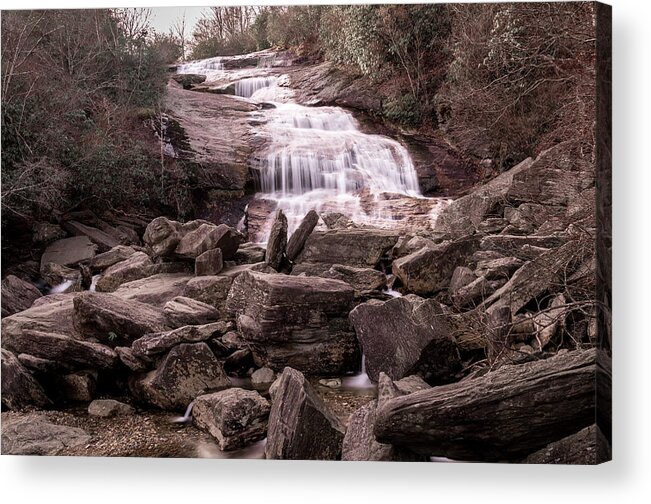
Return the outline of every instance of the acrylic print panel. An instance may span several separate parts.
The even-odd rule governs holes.
[[[149,9],[10,11],[2,12],[2,454],[185,457],[447,462],[451,461],[592,464],[610,460],[611,425],[610,8],[596,2],[543,3],[217,7],[203,9],[195,19]]]

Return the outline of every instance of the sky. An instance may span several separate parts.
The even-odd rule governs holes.
[[[186,17],[186,33],[190,36],[198,20],[202,17],[202,13],[208,10],[208,7],[151,7],[152,15],[151,21],[155,30],[159,32],[167,33],[172,26],[177,20],[181,19],[184,13]]]

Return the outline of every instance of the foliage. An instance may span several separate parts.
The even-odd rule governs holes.
[[[148,11],[135,9],[109,10],[91,10],[7,11],[2,16],[2,205],[9,218],[41,218],[54,211],[63,211],[83,200],[90,208],[99,209],[108,205],[140,205],[158,201],[156,170],[148,150],[154,140],[152,134],[144,132],[137,114],[142,109],[159,110],[166,80],[164,63],[172,57],[173,41],[154,36],[148,24]]]

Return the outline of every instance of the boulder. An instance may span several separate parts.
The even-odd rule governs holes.
[[[318,223],[319,217],[317,213],[313,210],[310,210],[305,216],[297,229],[295,230],[287,243],[286,252],[287,259],[292,262],[296,259],[302,250],[308,238]]]
[[[111,369],[117,364],[117,355],[114,350],[102,344],[74,339],[67,335],[30,329],[25,329],[19,334],[11,334],[3,335],[2,346],[17,354],[28,354],[38,358],[50,360],[62,365],[76,367],[86,367],[96,369]]]
[[[122,364],[127,368],[135,372],[142,372],[152,368],[152,362],[149,358],[135,355],[131,347],[115,347],[115,350]]]
[[[315,231],[310,234],[301,252],[296,259],[296,263],[312,263],[339,264],[358,267],[374,268],[379,264],[380,260],[398,241],[399,234],[391,231],[372,229],[337,229],[323,232]]]
[[[119,401],[111,399],[98,399],[91,402],[88,407],[88,415],[104,418],[111,418],[119,416],[127,416],[135,414],[135,408],[129,405]]]
[[[179,242],[174,252],[178,256],[187,259],[195,259],[200,255],[209,250],[217,248],[221,248],[223,261],[231,259],[237,250],[242,240],[241,234],[234,229],[224,224],[217,226],[207,223],[203,223],[197,228],[186,233]]]
[[[406,447],[424,455],[446,457],[456,460],[491,461],[518,461],[554,441],[593,423],[595,418],[595,395],[596,359],[594,350],[568,352],[546,359],[518,365],[505,365],[482,376],[452,384],[428,389],[388,400],[378,408],[374,432],[378,441]]]
[[[577,432],[559,440],[551,443],[544,448],[528,456],[523,462],[529,464],[560,464],[593,465],[605,462],[612,459],[612,455],[609,443],[597,425],[594,424]]]
[[[288,365],[310,374],[340,375],[358,370],[361,358],[355,335],[348,321],[348,313],[352,307],[354,292],[349,285],[341,281],[311,277],[297,277],[278,274],[267,274],[247,271],[235,279],[227,300],[226,310],[237,320],[239,332],[250,345],[257,361],[277,371]]]
[[[151,248],[154,255],[158,257],[164,257],[170,255],[176,248],[181,238],[180,228],[181,226],[178,222],[172,221],[164,217],[158,217],[150,222],[145,231],[143,238],[144,243]]]
[[[125,260],[137,252],[132,246],[119,245],[106,252],[97,255],[90,261],[89,266],[94,273],[100,272],[114,265],[115,264]]]
[[[207,251],[198,256],[195,261],[195,276],[217,275],[223,268],[222,249],[216,248]]]
[[[193,343],[207,341],[216,337],[220,337],[228,332],[232,327],[232,323],[219,322],[202,325],[184,326],[167,332],[147,334],[133,342],[132,347],[132,351],[136,357],[151,356],[166,352],[173,347],[182,343]]]
[[[288,367],[281,373],[272,401],[265,453],[267,459],[296,460],[336,460],[340,457],[344,431],[338,419],[333,415],[302,374],[296,370]]]
[[[504,235],[491,235],[483,237],[480,244],[480,249],[497,251],[504,256],[512,256],[521,259],[529,259],[530,257],[528,250],[529,247],[548,249],[558,247],[567,242],[567,236],[555,235],[531,235],[523,236],[502,234]]]
[[[490,280],[485,276],[481,276],[476,278],[470,283],[452,292],[450,297],[454,305],[458,308],[472,308],[479,305],[499,288],[505,284],[508,279],[494,280]]]
[[[465,266],[458,266],[454,271],[452,275],[448,289],[450,296],[454,296],[457,291],[475,281],[477,277],[473,271],[469,268]]]
[[[96,252],[96,247],[87,236],[78,236],[59,240],[54,242],[46,248],[41,258],[41,266],[48,263],[53,263],[65,266],[75,266],[81,262],[88,261],[94,257]]]
[[[253,387],[262,389],[267,388],[276,380],[276,376],[273,370],[267,367],[263,367],[253,372],[251,376],[251,383]]]
[[[201,302],[206,303],[214,307],[220,311],[223,311],[225,304],[233,279],[227,276],[218,276],[208,275],[210,276],[195,277],[188,281],[182,293],[182,296],[194,299]]]
[[[380,271],[369,268],[359,268],[337,264],[331,267],[319,276],[343,281],[350,285],[355,291],[355,296],[359,297],[372,291],[380,291],[386,288],[387,284],[387,279],[385,274]]]
[[[266,437],[267,423],[270,411],[270,403],[257,392],[238,388],[232,388],[218,392],[199,396],[195,399],[192,412],[194,423],[200,428],[210,433],[217,440],[221,450],[226,451],[243,448]]]
[[[246,243],[242,245],[234,255],[232,259],[237,265],[252,264],[264,262],[265,258],[266,249],[250,243]]]
[[[73,220],[70,220],[63,223],[62,227],[73,236],[85,236],[92,242],[97,245],[98,250],[101,252],[105,252],[121,244],[120,241],[113,236],[100,229],[77,222]]]
[[[112,294],[126,301],[134,301],[162,308],[167,302],[181,295],[185,292],[186,286],[194,277],[188,275],[184,273],[162,273],[123,284],[115,291]]]
[[[435,227],[436,231],[446,233],[452,237],[459,237],[473,233],[484,220],[492,213],[499,213],[498,207],[505,204],[507,195],[512,184],[515,175],[528,169],[533,164],[533,159],[528,158],[516,166],[498,176],[469,194],[454,201],[442,210],[438,216]]]
[[[116,346],[123,343],[129,344],[135,339],[147,333],[160,332],[168,329],[163,313],[150,305],[131,300],[127,301],[113,294],[85,292],[75,295],[73,318],[74,325],[78,332],[87,338],[95,338],[101,342],[105,342],[110,346]]]
[[[26,330],[35,330],[60,333],[71,335],[77,334],[72,322],[73,306],[73,298],[76,294],[58,294],[40,297],[36,299],[32,307],[2,319],[2,339],[13,336],[18,337]]]
[[[288,224],[287,219],[282,210],[278,209],[275,216],[267,243],[265,258],[265,264],[277,271],[279,271],[285,257],[285,251],[287,243],[287,234]]]
[[[79,269],[75,269],[53,263],[45,263],[40,268],[40,275],[50,288],[56,288],[57,293],[62,293],[68,290],[62,290],[64,287],[63,283],[66,282],[69,284],[69,289],[80,283],[81,273]]]
[[[35,406],[40,408],[44,408],[50,406],[51,402],[42,387],[38,382],[21,363],[13,353],[3,348],[1,350],[1,388],[2,406],[11,410],[19,410],[29,406]]]
[[[433,300],[425,300],[409,296],[391,299],[385,302],[373,300],[360,305],[350,312],[350,317],[365,357],[366,371],[371,381],[377,381],[381,372],[396,380],[412,374],[419,374],[431,383],[445,383],[451,381],[462,367],[458,348],[450,327],[439,304]]]
[[[64,375],[57,377],[57,392],[66,402],[88,402],[92,401],[96,391],[97,385],[97,377],[96,373],[83,371]]]
[[[36,299],[42,296],[41,292],[31,283],[21,279],[13,275],[9,275],[2,280],[1,287],[1,316],[4,317],[28,309]]]
[[[168,326],[177,328],[188,325],[197,325],[208,324],[216,321],[220,319],[220,312],[212,306],[197,300],[181,296],[179,296],[165,303],[163,310]]]
[[[48,421],[46,417],[40,414],[32,413],[27,415],[2,421],[1,449],[3,454],[10,455],[58,455],[63,449],[78,447],[86,445],[91,441],[91,437],[84,429],[62,425],[57,425]]]
[[[148,255],[143,252],[135,252],[126,259],[107,268],[97,282],[96,287],[97,291],[102,292],[113,292],[118,289],[121,284],[148,277],[154,264]]]
[[[432,247],[426,247],[415,253],[400,258],[393,262],[392,269],[393,274],[401,281],[405,291],[420,295],[428,295],[449,287],[452,276],[457,266],[465,265],[479,246],[478,239],[472,235],[452,241],[443,242]]]
[[[475,273],[478,276],[484,276],[489,280],[508,280],[516,270],[517,271],[525,262],[515,257],[503,257],[498,259],[478,261],[476,266]]]
[[[132,394],[140,400],[163,409],[183,409],[199,395],[212,391],[217,391],[231,386],[231,382],[224,372],[222,365],[216,358],[206,343],[183,343],[173,347],[157,368],[144,375],[131,380],[129,384]]]
[[[61,364],[51,360],[38,357],[29,354],[21,353],[17,355],[17,357],[20,363],[29,371],[38,375],[44,375],[57,372],[62,368]]]

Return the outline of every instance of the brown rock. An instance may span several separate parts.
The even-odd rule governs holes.
[[[287,243],[286,254],[288,260],[293,262],[302,250],[310,234],[311,234],[318,222],[319,218],[318,214],[314,210],[310,210],[305,216],[297,229],[296,229]]]
[[[113,292],[117,290],[121,284],[148,277],[151,273],[151,268],[154,264],[147,254],[143,252],[136,252],[126,259],[111,266],[104,272],[97,282],[96,287],[98,292]]]
[[[163,309],[168,325],[176,328],[188,325],[197,325],[208,324],[216,321],[220,319],[220,312],[212,306],[190,298],[179,296],[167,302]]]
[[[29,372],[20,362],[12,352],[2,348],[1,353],[1,386],[2,406],[12,410],[19,410],[29,406],[34,406],[43,408],[51,405],[51,402],[42,387]]]
[[[2,280],[1,289],[1,314],[3,317],[28,309],[36,299],[42,296],[41,292],[34,285],[19,278],[13,275],[9,275]]]
[[[265,264],[277,271],[279,271],[285,257],[285,250],[287,243],[287,234],[288,224],[287,219],[283,212],[279,209],[276,213],[271,229],[268,240],[265,258]]]

